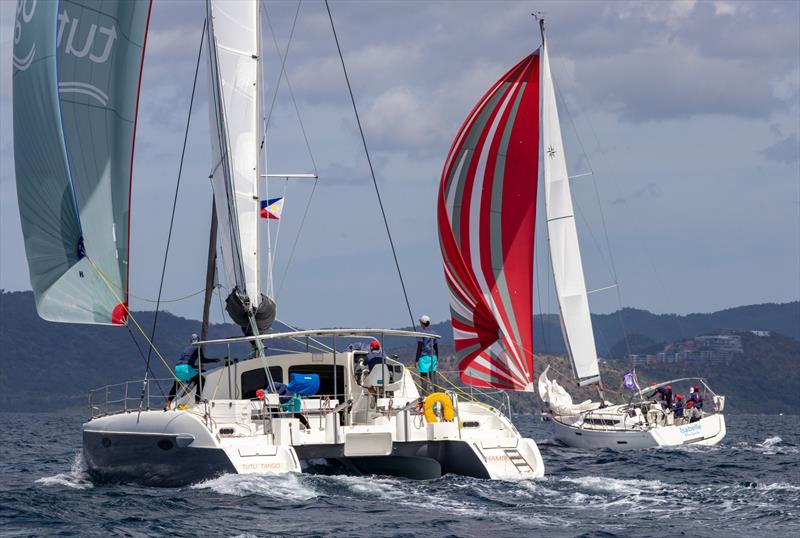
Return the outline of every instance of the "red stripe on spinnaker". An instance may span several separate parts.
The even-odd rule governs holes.
[[[453,328],[468,334],[454,339],[457,353],[476,347],[460,360],[461,378],[477,386],[524,389],[532,382],[533,302],[533,250],[538,167],[539,95],[539,57],[535,52],[518,63],[494,84],[478,102],[460,128],[448,154],[440,185],[437,209],[440,231],[440,246],[446,266],[445,275],[450,290]],[[491,197],[498,161],[504,181],[497,198]],[[448,214],[446,191],[460,188],[461,197]],[[503,274],[503,294],[500,289],[492,263],[492,251],[500,253],[498,275]],[[470,151],[468,167],[448,183],[466,151]],[[492,357],[487,350],[499,341],[502,351],[499,357]],[[492,237],[491,223],[500,218],[500,237]],[[477,217],[477,238],[470,235],[470,217]],[[508,122],[512,122],[508,145],[501,147]],[[483,151],[485,160],[482,177],[475,178]],[[467,368],[486,375],[490,381],[468,375]],[[463,309],[472,310],[472,320],[455,314]],[[466,140],[475,136],[474,147],[466,148]],[[459,223],[459,237],[454,234],[453,222]],[[490,111],[487,107],[494,97],[499,97]],[[501,149],[505,149],[505,161],[498,160]],[[478,119],[483,121],[481,132],[476,131]],[[471,252],[476,247],[474,264]],[[495,131],[488,137],[496,121]],[[512,110],[518,98],[518,108]]]

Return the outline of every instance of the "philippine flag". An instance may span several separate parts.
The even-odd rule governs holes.
[[[261,218],[279,220],[281,217],[284,201],[284,197],[275,198],[261,201],[261,205],[260,214]]]

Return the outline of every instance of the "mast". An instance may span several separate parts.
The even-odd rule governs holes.
[[[583,386],[600,382],[599,369],[580,251],[569,180],[567,172],[554,86],[551,72],[543,18],[539,17],[542,40],[542,59],[541,80],[542,96],[541,113],[545,206],[549,250],[564,342],[578,385]]]
[[[215,283],[216,269],[216,243],[218,223],[216,212],[216,203],[212,195],[211,223],[210,228],[205,290],[203,314],[201,329],[201,341],[208,340],[208,334],[210,311],[210,304],[212,297]],[[199,352],[203,352],[202,346]]]

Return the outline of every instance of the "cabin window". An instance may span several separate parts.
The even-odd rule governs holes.
[[[334,366],[322,364],[308,364],[306,365],[297,365],[289,367],[289,374],[296,373],[311,374],[315,374],[319,375],[320,383],[319,395],[328,395],[335,399],[335,394],[339,395],[340,400],[344,394],[344,366],[336,366],[336,387],[334,391]]]
[[[242,399],[251,399],[256,398],[256,391],[259,389],[266,389],[268,385],[265,372],[263,368],[258,368],[253,370],[248,371],[241,373],[241,383]],[[284,382],[282,367],[278,366],[269,367],[269,371],[272,378],[273,382]]]

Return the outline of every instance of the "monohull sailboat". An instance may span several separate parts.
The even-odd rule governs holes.
[[[542,47],[512,68],[480,99],[460,130],[447,157],[441,181],[438,202],[440,243],[449,293],[456,357],[463,382],[469,386],[533,392],[533,353],[534,245],[538,186],[542,186],[547,245],[563,336],[578,386],[600,385],[600,374],[559,119],[554,84],[550,68],[544,21],[540,19]],[[537,382],[540,397],[548,403],[558,439],[569,445],[590,448],[635,448],[693,443],[703,445],[715,444],[725,436],[724,397],[718,396],[700,379],[708,403],[702,420],[684,423],[660,402],[647,400],[648,393],[670,382],[637,392],[626,404],[614,405],[604,401],[575,404],[566,390],[548,376],[548,366]],[[542,175],[539,179],[539,154],[542,160]]]
[[[469,386],[533,392],[533,352],[534,246],[538,183],[543,184],[545,225],[550,262],[564,340],[578,386],[600,385],[600,376],[573,206],[544,26],[540,18],[542,47],[512,68],[478,102],[459,131],[445,162],[438,198],[439,237],[446,281],[450,292],[450,306],[456,356],[462,381]],[[661,403],[647,400],[648,393],[670,382],[639,392],[625,404],[613,405],[604,401],[573,404],[569,393],[554,380],[548,379],[548,366],[538,380],[539,396],[548,403],[558,439],[569,445],[590,448],[635,448],[693,443],[710,446],[725,436],[725,423],[721,412],[725,402],[701,380],[708,402],[703,419],[684,423]],[[539,179],[539,154],[543,173]]]
[[[207,285],[198,369],[213,346],[228,351],[223,366],[206,372],[203,386],[191,386],[182,378],[171,379],[177,390],[176,406],[164,411],[164,395],[156,396],[151,379],[104,387],[90,393],[91,418],[82,426],[83,454],[89,473],[102,480],[132,481],[155,485],[185,485],[224,473],[303,472],[321,463],[354,472],[433,478],[449,472],[490,479],[535,478],[545,472],[535,441],[523,437],[499,410],[448,394],[421,395],[406,365],[391,357],[369,370],[359,340],[390,337],[439,338],[429,333],[383,329],[330,329],[277,332],[270,330],[278,307],[260,283],[259,203],[265,188],[266,165],[259,128],[263,90],[260,22],[262,2],[207,0],[204,33],[210,91],[212,213]],[[167,368],[167,362],[128,309],[130,205],[138,98],[151,6],[149,1],[19,1],[13,57],[15,163],[19,205],[30,276],[39,316],[53,322],[135,326]],[[215,283],[217,260],[226,295],[226,311],[245,336],[216,340],[207,340],[208,302]],[[234,360],[230,348],[245,343],[251,351]],[[296,384],[289,403],[276,391]],[[296,352],[279,351],[286,341],[301,345]]]

